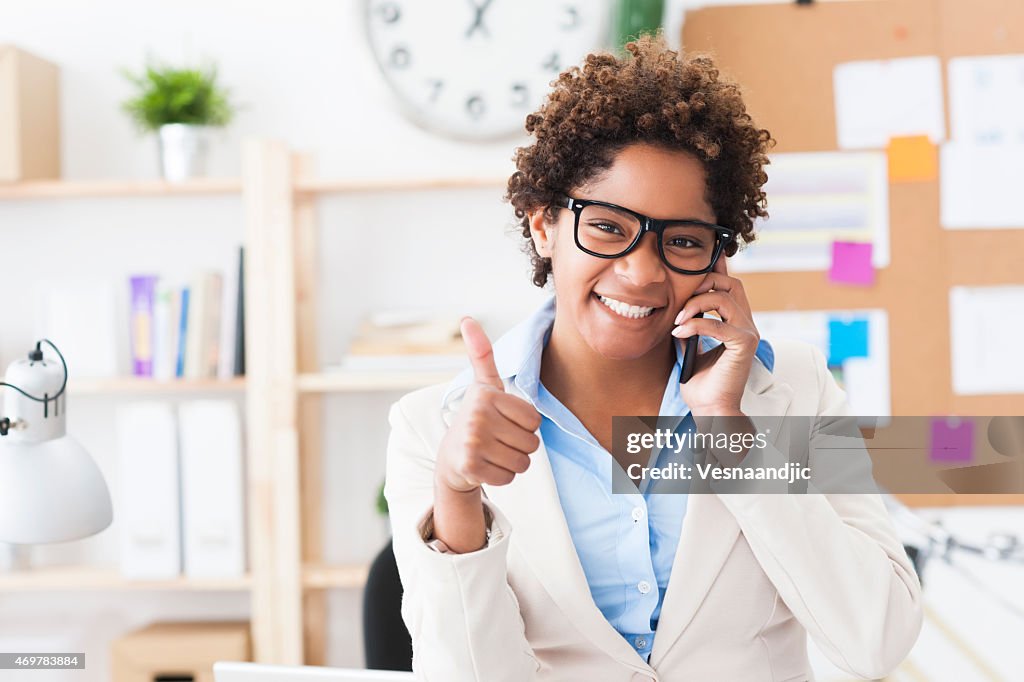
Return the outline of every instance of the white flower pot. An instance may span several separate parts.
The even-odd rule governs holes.
[[[167,124],[160,127],[158,133],[160,165],[163,178],[170,182],[178,182],[205,176],[210,133],[209,127],[185,124]]]

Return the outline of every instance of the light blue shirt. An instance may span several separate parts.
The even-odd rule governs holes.
[[[564,516],[593,599],[604,616],[645,661],[649,658],[677,547],[688,498],[685,494],[655,494],[645,479],[639,492],[612,494],[612,468],[620,466],[571,412],[540,383],[541,358],[554,321],[555,301],[553,296],[538,310],[494,343],[495,362],[501,378],[512,378],[516,386],[529,398],[542,416],[541,435],[549,459]],[[692,431],[695,425],[679,389],[684,345],[675,343],[677,359],[667,379],[659,414],[684,417],[677,428]],[[762,338],[755,356],[771,371],[775,362],[771,345]],[[663,467],[680,457],[670,450],[652,453],[652,466]],[[447,395],[473,378],[468,370],[455,379]],[[721,344],[716,339],[701,336],[702,349],[707,350]]]

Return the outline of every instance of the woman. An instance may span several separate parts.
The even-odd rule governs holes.
[[[518,150],[508,191],[533,262],[535,285],[554,284],[554,296],[537,312],[492,345],[474,320],[465,319],[461,328],[472,366],[453,382],[410,393],[392,407],[386,485],[397,560],[404,587],[403,616],[414,641],[414,668],[424,680],[535,680],[813,680],[805,649],[808,631],[832,662],[863,678],[880,678],[903,660],[921,626],[920,584],[877,495],[722,494],[652,495],[648,489],[613,495],[611,481],[622,472],[612,453],[612,415],[689,415],[689,422],[726,415],[848,415],[844,394],[827,371],[822,353],[808,345],[760,340],[741,280],[729,275],[725,258],[753,239],[753,218],[765,215],[766,151],[774,141],[747,116],[737,85],[722,80],[708,56],[682,57],[653,37],[627,45],[629,56],[590,55],[583,66],[561,74],[542,109],[526,118],[534,143]],[[696,335],[702,342],[691,379],[681,384],[685,339]]]

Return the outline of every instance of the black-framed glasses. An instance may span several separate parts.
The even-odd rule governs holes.
[[[576,245],[583,251],[596,257],[610,259],[625,256],[637,247],[647,231],[656,234],[660,258],[673,271],[683,274],[703,274],[711,271],[726,244],[735,239],[735,230],[699,220],[685,219],[655,219],[617,205],[601,201],[578,199],[566,195],[561,206],[572,210],[575,216],[574,235]]]

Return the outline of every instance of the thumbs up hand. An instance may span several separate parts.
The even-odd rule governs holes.
[[[494,361],[492,346],[484,331],[473,318],[467,317],[462,320],[461,331],[474,374],[474,382],[467,390],[451,426],[441,441],[435,472],[435,482],[457,492],[469,492],[479,488],[481,484],[506,485],[529,467],[531,454],[540,446],[540,440],[535,432],[541,425],[541,416],[533,405],[517,396],[506,393]]]

